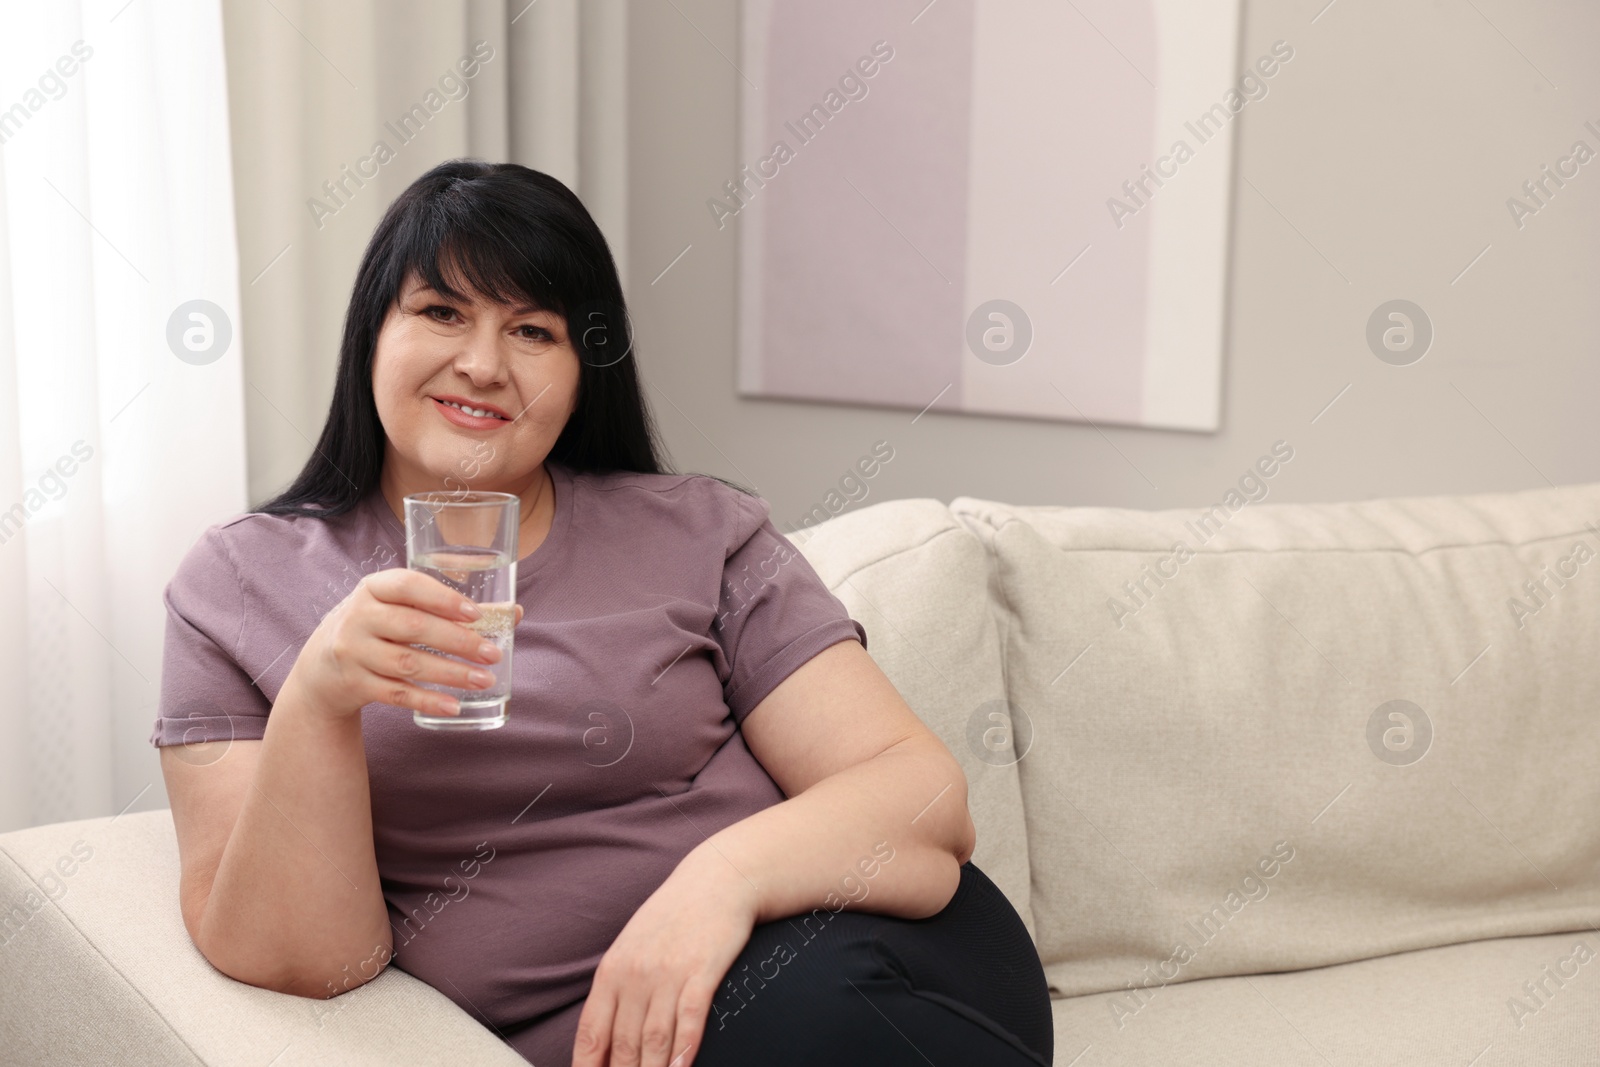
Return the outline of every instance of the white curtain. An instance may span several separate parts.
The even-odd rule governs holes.
[[[147,741],[156,708],[165,617],[160,595],[178,562],[205,526],[247,506],[238,285],[220,0],[52,2],[8,4],[0,45],[0,598],[0,830],[162,805],[159,764]]]
[[[414,179],[442,160],[467,156],[522,164],[552,174],[574,190],[596,218],[626,278],[627,0],[317,0],[224,0],[243,303],[250,502],[256,505],[288,485],[310,454],[331,397],[343,317],[360,255],[384,209]],[[385,162],[370,162],[380,141],[393,153]],[[401,130],[406,114],[421,120]]]

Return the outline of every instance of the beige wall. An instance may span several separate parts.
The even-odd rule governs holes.
[[[643,371],[675,464],[752,483],[772,503],[774,520],[785,530],[881,439],[895,449],[860,506],[888,498],[976,496],[1018,503],[1096,504],[1148,508],[1214,503],[1279,438],[1294,447],[1294,459],[1271,480],[1271,499],[1305,501],[1510,489],[1600,479],[1600,434],[1592,411],[1600,382],[1596,289],[1600,282],[1600,157],[1589,163],[1518,230],[1505,201],[1582,139],[1599,152],[1600,72],[1589,52],[1600,31],[1600,9],[1571,0],[1445,2],[1338,0],[1318,16],[1319,0],[1246,0],[1240,44],[1242,62],[1286,39],[1297,55],[1238,119],[1221,432],[1206,434],[945,414],[831,404],[743,399],[734,394],[736,234],[716,229],[704,204],[738,170],[738,3],[734,0],[678,0],[630,7],[630,292]],[[1378,304],[1403,296],[1423,306],[1436,326],[1432,350],[1413,366],[1388,366],[1366,348],[1365,323]],[[917,0],[906,0],[905,48],[915,48]],[[688,252],[655,284],[650,283],[689,244]]]

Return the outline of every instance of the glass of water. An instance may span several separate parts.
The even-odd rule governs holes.
[[[463,689],[421,680],[415,684],[455,697],[459,704],[459,716],[437,715],[413,709],[414,723],[435,730],[487,730],[505,725],[512,674],[513,637],[516,618],[516,558],[520,521],[518,496],[487,491],[436,491],[404,497],[408,568],[430,575],[477,604],[482,616],[464,624],[501,649],[501,658],[491,665],[471,660],[470,666],[491,671],[496,681],[488,689]],[[469,661],[420,643],[413,647],[465,664]]]

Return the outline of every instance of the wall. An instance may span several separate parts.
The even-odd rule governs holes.
[[[1204,434],[927,412],[746,398],[734,394],[736,221],[719,233],[704,203],[738,172],[738,3],[734,0],[675,0],[631,9],[629,292],[650,396],[678,469],[705,471],[752,484],[772,503],[774,520],[786,530],[880,439],[895,449],[858,507],[889,498],[975,496],[1017,503],[1089,504],[1150,508],[1212,504],[1279,438],[1291,443],[1296,456],[1271,482],[1271,500],[1312,501],[1515,489],[1600,479],[1596,418],[1600,203],[1600,158],[1589,163],[1518,229],[1505,202],[1581,139],[1600,152],[1600,74],[1585,46],[1600,34],[1600,10],[1577,2],[1488,0],[1383,4],[1362,0],[1246,0],[1238,52],[1243,64],[1285,39],[1296,55],[1237,119],[1222,431]],[[1421,304],[1437,331],[1429,352],[1409,367],[1380,362],[1364,340],[1368,315],[1393,297]],[[923,0],[904,0],[907,28],[895,48],[914,48],[918,26],[942,14]]]

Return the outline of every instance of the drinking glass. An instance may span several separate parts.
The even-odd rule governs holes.
[[[491,671],[496,681],[488,689],[464,689],[418,679],[416,685],[452,696],[460,703],[458,716],[440,715],[412,709],[415,724],[434,730],[489,730],[506,724],[516,611],[516,560],[520,502],[515,494],[481,491],[434,491],[404,497],[408,568],[429,574],[477,604],[482,616],[464,624],[500,649],[502,657],[492,665],[470,660],[470,666]],[[423,644],[411,646],[464,664],[469,661]]]

